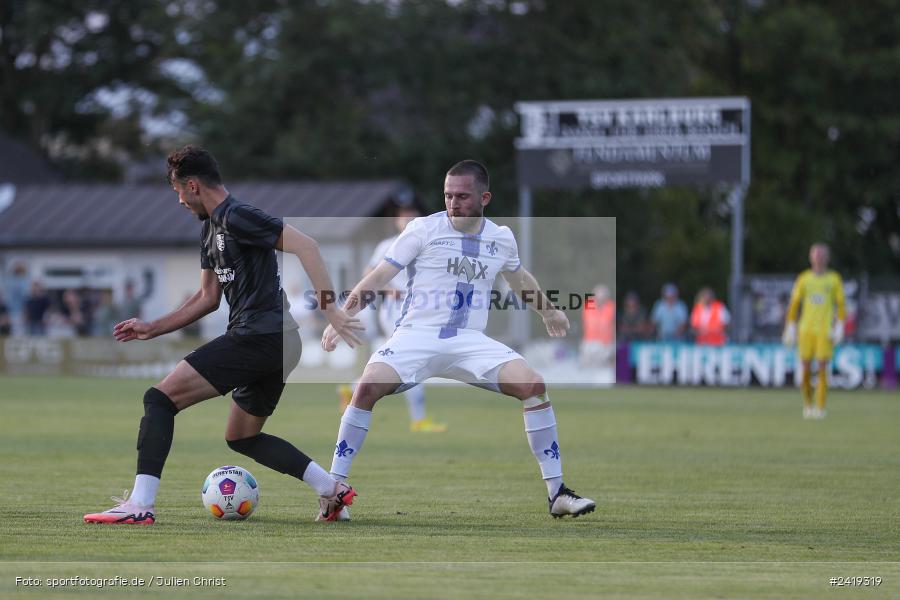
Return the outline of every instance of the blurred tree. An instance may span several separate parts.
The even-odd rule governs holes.
[[[146,153],[145,144],[151,137],[141,119],[166,110],[158,101],[160,96],[177,91],[158,68],[175,22],[166,13],[164,3],[138,3],[125,0],[87,0],[75,3],[55,1],[6,0],[0,4],[0,127],[48,155],[56,165],[74,177],[99,178],[118,177],[126,160]]]
[[[833,243],[836,266],[847,271],[900,272],[900,147],[900,114],[891,92],[900,83],[899,0],[872,0],[851,9],[836,0],[674,0],[660,4],[617,0],[247,0],[86,1],[75,5],[44,0],[12,0],[0,5],[0,126],[58,158],[68,159],[76,176],[110,176],[122,161],[158,150],[153,146],[198,139],[216,153],[229,179],[403,177],[411,180],[429,208],[440,209],[442,173],[463,156],[484,160],[493,174],[493,215],[511,215],[517,211],[513,139],[519,134],[513,105],[516,100],[745,95],[753,102],[752,183],[747,200],[747,272],[795,271],[804,265],[808,244],[819,239]],[[663,280],[679,280],[685,296],[707,283],[724,295],[728,270],[730,214],[722,193],[712,190],[665,190],[649,192],[546,192],[535,195],[536,215],[609,215],[618,220],[620,293],[632,287],[654,298]]]
[[[748,268],[761,271],[794,271],[806,265],[808,245],[818,240],[832,243],[835,266],[847,272],[900,272],[900,176],[895,167],[900,159],[900,109],[888,91],[900,85],[900,38],[896,35],[900,2],[880,0],[862,4],[849,11],[844,3],[809,1],[785,3],[748,2],[740,20],[730,24],[741,50],[736,70],[741,76],[737,92],[753,98],[753,181],[748,202]]]

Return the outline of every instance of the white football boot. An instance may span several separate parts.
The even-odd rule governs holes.
[[[93,513],[84,515],[83,519],[85,523],[112,524],[151,525],[155,523],[155,510],[154,506],[139,506],[132,503],[128,497],[128,491],[123,492],[123,497],[111,497],[117,506],[100,513]]]
[[[562,484],[556,494],[552,499],[548,499],[549,505],[549,511],[552,517],[556,518],[560,518],[568,515],[574,518],[594,511],[596,506],[595,501],[579,496]]]

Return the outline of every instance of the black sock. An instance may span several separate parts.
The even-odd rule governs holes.
[[[233,450],[252,458],[257,462],[276,471],[289,475],[301,480],[308,466],[312,462],[310,458],[290,443],[283,439],[263,433],[259,433],[255,436],[236,440],[227,440],[228,446]]]
[[[167,395],[152,386],[144,395],[144,403],[145,413],[141,420],[137,444],[138,455],[137,466],[137,474],[146,474],[159,478],[171,446],[174,429],[174,418],[178,410]]]

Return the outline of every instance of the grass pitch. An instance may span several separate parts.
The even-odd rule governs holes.
[[[81,514],[110,506],[109,497],[132,485],[136,454],[134,447],[147,381],[6,377],[0,389],[0,475],[0,596],[168,597],[361,598],[743,598],[900,597],[900,395],[880,392],[831,393],[827,421],[802,421],[797,391],[628,388],[605,390],[552,390],[567,485],[599,502],[597,512],[575,520],[551,520],[538,468],[526,444],[518,402],[472,388],[428,388],[428,412],[451,427],[447,434],[410,434],[403,397],[387,397],[376,409],[368,440],[354,464],[352,482],[359,492],[351,523],[313,523],[318,501],[310,488],[230,451],[222,440],[228,400],[210,400],[177,416],[175,439],[157,502],[158,524],[149,527],[83,525]],[[265,431],[289,439],[328,469],[339,419],[333,386],[290,385]],[[215,522],[200,505],[200,485],[214,466],[237,463],[250,469],[261,485],[261,501],[256,513],[246,522]],[[109,578],[144,579],[144,586],[87,587],[69,583],[51,590],[49,578]],[[830,578],[882,577],[879,587],[831,587]],[[225,578],[227,586],[201,585],[193,577]],[[16,577],[37,577],[41,586],[16,584]]]

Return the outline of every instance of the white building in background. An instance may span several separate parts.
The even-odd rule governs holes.
[[[143,317],[152,319],[178,306],[199,288],[201,223],[180,205],[173,191],[163,184],[28,183],[4,188],[8,197],[0,209],[0,272],[7,273],[14,265],[25,264],[32,279],[39,279],[50,292],[73,288],[112,291],[116,303],[124,299],[126,282],[131,281],[142,302]],[[407,183],[396,180],[339,182],[229,183],[228,190],[238,199],[286,219],[318,240],[337,289],[342,290],[355,284],[377,241],[392,234],[392,219],[374,219],[391,216],[396,206],[411,204],[414,195]],[[309,285],[295,257],[287,257],[283,266],[285,291]],[[201,336],[212,337],[221,333],[227,323],[227,305],[223,302],[219,310],[201,321]]]

